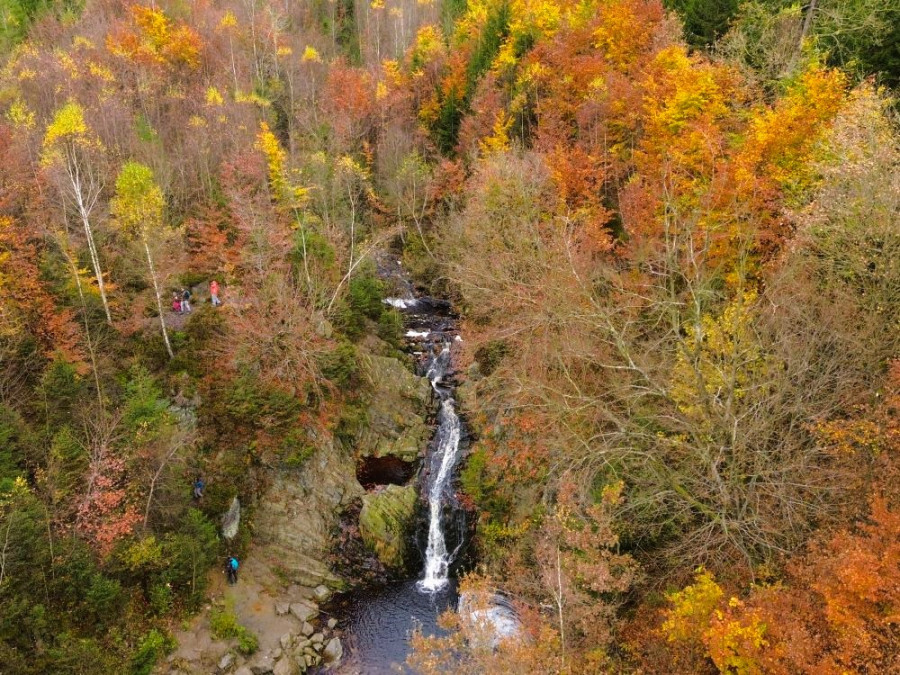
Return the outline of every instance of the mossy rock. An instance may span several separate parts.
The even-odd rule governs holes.
[[[406,554],[408,536],[413,525],[417,495],[414,485],[405,486],[389,485],[379,492],[366,494],[363,498],[363,505],[360,514],[360,532],[363,540],[375,553],[381,562],[388,568],[398,569],[403,566]]]

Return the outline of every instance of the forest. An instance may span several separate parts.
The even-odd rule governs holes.
[[[402,357],[404,323],[376,266],[379,254],[396,255],[419,289],[453,303],[465,338],[458,354],[459,400],[473,437],[458,483],[476,515],[473,563],[460,585],[473,595],[502,588],[515,600],[526,638],[491,647],[468,639],[452,612],[442,636],[416,635],[409,665],[420,673],[606,673],[791,674],[900,673],[900,34],[900,0],[0,0],[0,674],[166,672],[179,628],[203,611],[228,555],[250,558],[262,537],[264,504],[279,477],[309,475],[328,452],[353,464],[378,395],[370,364]],[[219,522],[236,496],[244,508],[238,538],[224,542]],[[323,533],[329,568],[343,577],[339,533]],[[206,486],[201,500],[191,494],[199,476]]]

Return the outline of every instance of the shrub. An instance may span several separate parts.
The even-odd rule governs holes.
[[[130,671],[133,675],[150,675],[158,659],[172,650],[175,645],[173,639],[164,633],[154,628],[149,631],[141,640],[137,649],[131,658]]]

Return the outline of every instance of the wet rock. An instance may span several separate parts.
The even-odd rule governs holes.
[[[320,603],[328,601],[332,597],[332,592],[326,585],[320,585],[315,588],[313,592],[316,599]]]
[[[315,628],[308,622],[304,622],[301,628],[301,634],[307,637],[311,636],[315,632]]]
[[[275,611],[276,615],[280,616],[288,614],[289,610],[290,610],[290,606],[288,602],[275,602]]]
[[[225,539],[230,540],[236,536],[238,531],[240,520],[240,503],[236,495],[232,501],[228,510],[223,517],[222,522],[222,534]]]
[[[343,650],[341,642],[339,638],[335,637],[328,642],[323,652],[324,662],[329,665],[333,665],[339,662],[343,654]]]
[[[230,669],[234,663],[234,655],[229,652],[222,656],[218,663],[218,667],[219,671],[224,672]]]
[[[396,568],[402,567],[406,552],[407,538],[413,522],[417,497],[415,486],[406,486],[388,485],[382,492],[365,494],[359,520],[360,533],[367,546],[372,549],[385,566]]]
[[[290,603],[290,613],[302,622],[306,622],[318,615],[318,607],[310,603],[304,602]]]
[[[337,626],[338,622],[336,618],[329,618],[327,622],[327,626],[329,629],[333,629]]]

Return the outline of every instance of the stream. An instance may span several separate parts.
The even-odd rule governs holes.
[[[437,419],[435,431],[416,479],[423,507],[416,523],[415,545],[422,559],[415,575],[381,586],[358,589],[345,595],[341,613],[348,655],[337,672],[371,675],[412,672],[405,664],[409,650],[408,637],[417,628],[426,634],[440,633],[436,618],[448,608],[457,609],[458,595],[454,572],[466,539],[466,514],[456,497],[455,482],[466,436],[464,423],[457,413],[454,397],[453,349],[461,340],[448,302],[428,297],[416,297],[408,280],[396,260],[381,262],[383,276],[388,276],[405,290],[399,297],[388,298],[386,302],[401,311],[404,317],[408,350],[416,357],[418,372],[428,378],[434,390],[437,403]]]

